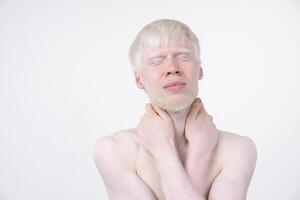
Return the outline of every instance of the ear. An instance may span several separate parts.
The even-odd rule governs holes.
[[[142,84],[140,73],[137,71],[134,72],[135,78],[135,82],[138,88],[143,89],[144,89],[143,82]]]
[[[199,75],[198,80],[202,80],[204,76],[202,65],[198,66],[200,67],[199,71]]]

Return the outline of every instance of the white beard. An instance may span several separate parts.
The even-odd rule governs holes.
[[[180,111],[189,107],[197,96],[198,94],[198,86],[197,88],[187,92],[183,93],[174,94],[174,97],[170,96],[166,96],[165,94],[149,94],[149,92],[147,92],[149,99],[153,104],[158,106],[159,107],[168,111],[175,112],[176,112]]]

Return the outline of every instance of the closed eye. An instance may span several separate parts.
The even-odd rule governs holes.
[[[181,53],[176,55],[176,59],[180,62],[186,62],[190,60],[190,55],[186,53]]]
[[[149,64],[152,66],[156,66],[160,65],[163,61],[163,58],[161,57],[155,57],[157,58],[153,58],[149,60]]]

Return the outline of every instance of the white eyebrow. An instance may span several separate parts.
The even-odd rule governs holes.
[[[183,53],[190,53],[191,51],[191,50],[184,48],[180,48],[182,49],[177,49],[173,52],[174,54]]]
[[[182,49],[174,49],[176,50],[172,51],[172,54],[188,53],[191,53],[191,50],[184,48],[180,48]],[[151,56],[151,53],[147,59],[149,59],[147,60],[159,57],[162,57],[166,54],[162,53],[153,53]]]

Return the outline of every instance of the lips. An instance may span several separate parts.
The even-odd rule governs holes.
[[[185,83],[184,82],[180,82],[176,81],[177,82],[171,82],[165,85],[164,86],[165,89],[169,87],[180,85],[183,85],[184,87]]]

